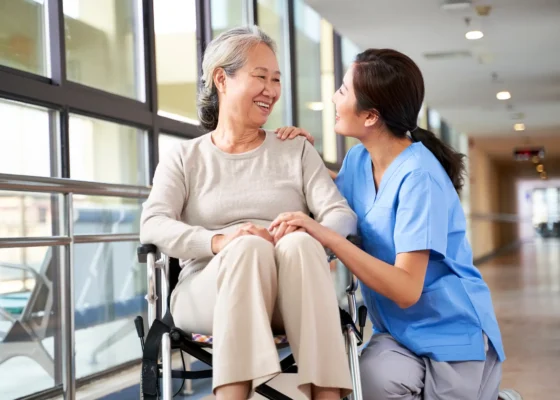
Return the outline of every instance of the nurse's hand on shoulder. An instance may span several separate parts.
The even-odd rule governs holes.
[[[304,136],[313,146],[315,139],[311,134],[305,130],[301,128],[290,126],[286,126],[288,127],[284,127],[276,129],[275,132],[280,140],[293,139],[298,136]]]
[[[301,212],[281,213],[270,225],[269,230],[270,231],[285,223],[289,227],[303,228],[306,232],[318,241],[324,246],[327,246],[337,234],[333,231],[320,224],[309,216]]]

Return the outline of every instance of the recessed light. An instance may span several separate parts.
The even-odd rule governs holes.
[[[525,129],[525,125],[522,123],[518,123],[514,124],[514,130],[517,131],[524,131]]]
[[[307,108],[313,111],[320,111],[324,110],[324,103],[322,102],[311,102],[307,103]]]
[[[470,31],[465,34],[466,39],[471,40],[478,40],[484,37],[484,35],[482,31],[476,30],[472,30],[474,31]]]
[[[511,98],[511,96],[510,92],[506,91],[501,91],[503,92],[498,92],[496,96],[498,100],[507,100]]]

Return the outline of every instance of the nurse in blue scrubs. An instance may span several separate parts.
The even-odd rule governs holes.
[[[359,278],[363,295],[375,333],[362,353],[360,364],[364,399],[493,400],[498,398],[504,352],[500,331],[494,311],[490,292],[479,271],[473,264],[473,254],[466,235],[466,221],[458,193],[464,182],[464,158],[429,132],[417,126],[418,115],[424,98],[424,82],[420,70],[410,58],[394,50],[370,49],[358,55],[333,98],[336,109],[336,134],[358,138],[362,142],[350,150],[335,181],[358,217],[362,248],[358,248],[344,238],[301,213],[286,213],[279,216],[271,228],[283,223],[303,228],[337,256]]]

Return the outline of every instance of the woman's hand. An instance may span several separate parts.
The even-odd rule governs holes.
[[[304,136],[313,146],[315,139],[311,134],[305,130],[301,128],[289,126],[285,127],[279,128],[275,130],[277,137],[281,140],[289,139],[293,139],[298,136]]]
[[[273,228],[269,226],[269,231],[272,235],[275,245],[281,239],[285,236],[291,233],[296,232],[305,232],[305,229],[301,228],[299,228],[296,226],[289,226],[286,222],[282,222],[277,226]]]
[[[329,247],[329,243],[337,237],[337,233],[323,226],[307,215],[301,212],[281,213],[271,224],[268,231],[272,231],[278,227],[285,223],[287,227],[295,227],[304,229],[306,232],[318,241],[325,247]]]
[[[235,232],[227,235],[217,235],[212,238],[212,253],[217,254],[224,248],[232,241],[237,238],[242,236],[251,235],[258,236],[274,244],[274,240],[273,238],[267,229],[250,223],[246,223],[238,228]]]

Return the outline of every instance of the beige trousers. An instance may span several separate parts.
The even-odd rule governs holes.
[[[311,385],[341,389],[341,396],[347,396],[352,390],[351,380],[335,292],[324,249],[318,242],[306,233],[294,232],[281,239],[276,246],[258,236],[243,236],[236,239],[227,246],[201,271],[185,277],[177,286],[171,296],[171,310],[176,326],[188,332],[213,335],[213,391],[220,386],[237,382],[252,381],[250,397],[257,386],[273,378],[281,372],[278,354],[273,338],[273,330],[285,331],[298,367],[299,390],[311,399]]]

